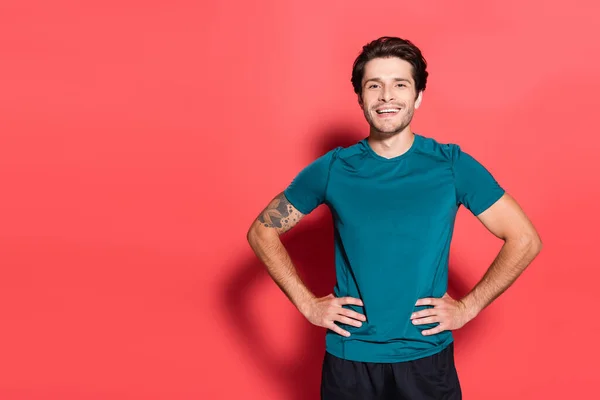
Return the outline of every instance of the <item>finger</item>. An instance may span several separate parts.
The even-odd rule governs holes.
[[[440,304],[440,299],[436,298],[422,298],[417,301],[415,305],[417,306],[424,305],[435,305],[433,306]]]
[[[352,305],[363,306],[363,303],[361,299],[350,297],[342,297],[338,298],[338,304],[341,305],[351,304]]]
[[[422,331],[421,333],[426,336],[434,335],[446,330],[445,328],[441,326],[441,324],[434,328],[427,330]]]
[[[432,317],[427,317],[413,320],[412,323],[416,325],[423,324],[425,324],[439,322],[442,320],[437,316],[430,316]]]
[[[434,308],[430,308],[428,309],[422,310],[418,312],[411,314],[411,319],[419,318],[424,317],[435,315],[437,315],[438,311]]]
[[[343,308],[337,312],[341,315],[344,315],[350,318],[354,318],[354,319],[362,321],[366,321],[366,316],[357,312],[347,309]]]
[[[362,322],[343,316],[338,315],[335,319],[337,321],[345,324],[350,325],[357,327],[361,327],[362,326]]]
[[[333,322],[329,322],[326,327],[342,336],[349,337],[350,335],[351,334],[347,331],[342,329],[334,323]]]

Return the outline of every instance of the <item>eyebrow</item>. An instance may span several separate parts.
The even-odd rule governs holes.
[[[412,82],[409,79],[396,77],[397,78],[393,78],[395,82],[396,81],[402,81],[410,83]],[[379,78],[371,78],[367,80],[366,79],[365,84],[371,81],[382,82],[384,82]]]

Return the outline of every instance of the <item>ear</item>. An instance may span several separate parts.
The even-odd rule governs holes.
[[[361,94],[357,94],[358,99],[358,103],[362,110],[364,107],[364,106]]]
[[[422,101],[423,95],[423,91],[420,91],[415,102],[415,109],[418,109]]]

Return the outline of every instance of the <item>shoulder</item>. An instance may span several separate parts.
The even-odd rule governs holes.
[[[461,149],[459,145],[455,143],[448,143],[439,141],[431,137],[420,135],[418,135],[420,139],[418,150],[421,154],[452,163],[455,161],[461,151]]]
[[[337,156],[342,147],[337,147],[323,153],[319,155],[308,164],[304,169],[307,170],[319,170],[328,169],[332,162]]]
[[[351,158],[355,156],[363,154],[365,150],[365,145],[364,143],[365,139],[362,139],[351,145],[343,147],[338,147],[335,156],[336,158],[345,159]]]
[[[362,140],[348,146],[339,146],[332,149],[328,151],[316,159],[315,162],[319,162],[320,164],[330,166],[338,160],[347,160],[363,154],[365,150],[363,141]]]

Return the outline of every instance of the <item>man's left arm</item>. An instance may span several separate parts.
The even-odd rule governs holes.
[[[414,313],[411,317],[413,324],[440,323],[436,327],[421,332],[425,335],[431,335],[447,330],[454,330],[462,327],[511,286],[542,249],[542,242],[535,228],[527,216],[515,200],[506,192],[500,199],[477,217],[490,232],[505,242],[497,256],[482,278],[477,284],[466,296],[459,300],[452,299],[447,293],[442,298],[429,298],[419,299],[415,305],[429,305],[433,307]]]

